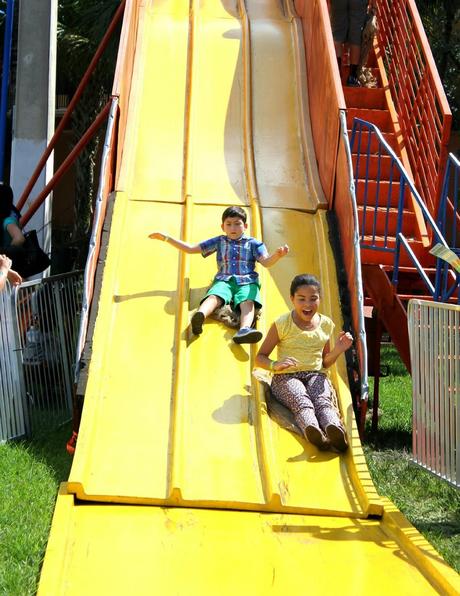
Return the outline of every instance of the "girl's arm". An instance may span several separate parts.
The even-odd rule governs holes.
[[[0,290],[1,292],[4,288],[6,284],[6,280],[11,266],[11,259],[5,255],[0,255]]]
[[[288,357],[281,361],[271,360],[269,357],[274,348],[279,342],[279,337],[277,331],[276,325],[272,324],[256,356],[255,361],[256,365],[264,369],[280,371],[291,367],[295,367],[299,362],[294,357]]]
[[[325,346],[323,350],[323,367],[328,368],[334,364],[340,355],[351,347],[353,342],[353,338],[351,334],[347,332],[342,331],[339,335],[335,347],[331,352],[330,347],[330,342],[328,341]]]
[[[161,240],[167,242],[178,249],[189,254],[201,253],[201,248],[199,244],[191,244],[181,241],[183,240],[176,239],[161,232],[154,232],[149,235],[149,238],[154,239]]]
[[[20,285],[23,281],[22,278],[19,273],[11,269],[10,269],[7,276],[10,283],[14,286]]]
[[[25,238],[21,230],[18,225],[14,223],[11,223],[6,226],[6,229],[12,239],[11,244],[13,246],[20,246],[25,243]]]
[[[280,260],[282,258],[288,254],[289,250],[289,246],[285,244],[277,249],[273,254],[266,257],[262,257],[258,259],[258,262],[262,264],[265,267],[270,267]]]

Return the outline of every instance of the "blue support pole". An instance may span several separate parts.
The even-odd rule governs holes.
[[[4,181],[4,170],[7,120],[8,94],[9,79],[11,59],[11,53],[13,26],[14,0],[7,0],[7,7],[5,28],[4,37],[3,60],[0,105],[0,180]]]

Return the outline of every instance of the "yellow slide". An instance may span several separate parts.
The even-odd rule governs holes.
[[[221,213],[227,205],[244,205],[250,217],[250,234],[264,240],[270,252],[285,241],[292,251],[270,270],[260,270],[264,308],[259,326],[264,332],[275,318],[289,309],[289,280],[300,271],[316,274],[323,284],[322,311],[342,327],[339,294],[310,131],[300,29],[289,4],[276,0],[162,0],[147,0],[140,5],[127,128],[118,172],[115,205],[100,300],[82,422],[69,482],[61,486],[39,588],[39,595],[171,595],[366,594],[460,593],[459,577],[390,503],[378,497],[368,474],[354,420],[343,356],[332,371],[352,448],[345,455],[322,452],[269,419],[261,388],[252,375],[255,348],[233,344],[233,331],[212,319],[198,339],[190,334],[189,319],[216,271],[215,257],[185,256],[166,243],[148,240],[148,233],[158,229],[193,243],[219,234]]]

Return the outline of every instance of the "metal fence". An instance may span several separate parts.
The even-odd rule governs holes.
[[[419,300],[409,300],[408,312],[409,336],[410,342],[413,386],[413,459],[416,463],[456,486],[460,488],[460,306]]]
[[[14,295],[9,285],[0,294],[0,342],[1,346],[0,353],[0,442],[24,436],[28,427],[27,412],[24,401],[25,393],[22,371],[22,366],[17,339],[17,320],[14,305]]]
[[[6,440],[39,431],[55,428],[69,419],[72,411],[73,372],[78,326],[81,309],[83,280],[81,271],[50,277],[43,280],[26,282],[16,289],[8,289],[1,295],[0,308],[1,336],[2,347],[1,354],[0,441]]]

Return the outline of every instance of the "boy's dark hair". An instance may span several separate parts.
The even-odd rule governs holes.
[[[231,206],[227,208],[226,208],[222,215],[222,224],[228,218],[236,217],[239,218],[245,223],[247,222],[247,217],[246,213],[241,207],[237,206]]]
[[[317,288],[320,295],[321,293],[321,285],[319,280],[314,276],[310,274],[299,274],[293,278],[290,288],[290,297],[294,296],[295,292],[299,287],[304,285],[309,286],[313,286]]]

